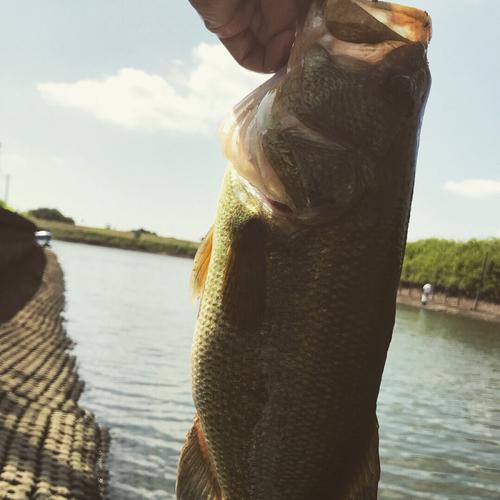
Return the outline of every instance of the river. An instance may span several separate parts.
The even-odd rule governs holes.
[[[68,334],[77,343],[74,352],[78,360],[79,372],[86,385],[80,403],[98,416],[100,425],[110,427],[112,439],[109,460],[111,500],[174,499],[177,460],[195,412],[190,393],[190,349],[197,308],[191,308],[187,291],[192,260],[55,241],[52,246],[65,273],[67,306],[65,313]],[[467,500],[500,499],[500,325],[413,308],[400,306],[379,397],[380,451],[382,471],[379,493],[380,500],[400,499]]]

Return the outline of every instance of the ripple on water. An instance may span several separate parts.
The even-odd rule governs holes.
[[[427,311],[408,308],[399,308],[393,341],[390,349],[379,400],[378,411],[380,424],[382,473],[379,498],[384,499],[402,498],[457,499],[474,499],[499,498],[500,434],[493,418],[500,391],[499,378],[493,385],[491,366],[499,366],[500,340],[500,329],[475,322],[460,323],[456,318],[451,318],[452,324],[447,327],[448,315],[433,315],[431,324]],[[473,324],[475,329],[466,336],[462,330]],[[492,343],[492,333],[497,340]]]

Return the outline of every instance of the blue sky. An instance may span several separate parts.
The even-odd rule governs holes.
[[[10,176],[9,204],[20,211],[42,206],[55,207],[84,225],[128,230],[142,227],[164,235],[199,240],[213,223],[220,185],[226,165],[216,131],[229,108],[267,77],[238,68],[212,34],[208,33],[187,0],[118,0],[75,2],[60,0],[3,0],[0,21],[0,198],[4,195],[6,175]],[[499,0],[413,0],[412,5],[426,10],[433,16],[434,36],[428,51],[434,82],[422,130],[416,185],[409,235],[410,241],[431,236],[458,239],[500,237],[500,44],[498,40]]]

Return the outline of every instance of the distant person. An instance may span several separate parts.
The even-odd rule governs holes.
[[[242,66],[253,71],[265,73],[274,73],[287,63],[295,37],[296,28],[304,19],[313,0],[189,0],[200,15],[210,31],[216,34],[236,61]]]
[[[428,283],[423,286],[423,292],[421,301],[423,306],[426,306],[428,302],[429,295],[432,293],[432,284],[431,284]]]

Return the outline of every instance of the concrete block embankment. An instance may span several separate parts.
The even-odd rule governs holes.
[[[47,261],[41,286],[33,297],[14,317],[0,325],[0,499],[17,500],[31,499],[42,500],[97,500],[105,497],[107,481],[103,460],[108,448],[109,438],[107,431],[100,429],[94,417],[77,404],[84,384],[78,377],[75,367],[76,358],[68,353],[73,344],[66,334],[61,313],[65,304],[63,273],[53,253],[47,251]]]

